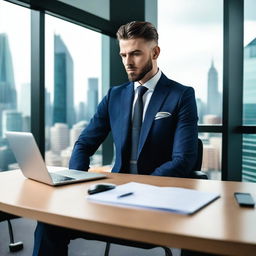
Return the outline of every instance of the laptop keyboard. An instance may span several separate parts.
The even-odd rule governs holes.
[[[55,173],[50,173],[51,176],[54,183],[57,183],[66,181],[70,180],[74,180],[74,178],[65,176],[59,175]]]

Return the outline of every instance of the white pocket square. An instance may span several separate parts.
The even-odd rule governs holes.
[[[155,117],[155,120],[162,119],[162,118],[166,118],[172,115],[171,113],[167,112],[158,112]]]

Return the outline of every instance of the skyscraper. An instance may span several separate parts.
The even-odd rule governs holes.
[[[199,123],[203,123],[203,117],[205,114],[205,108],[206,108],[205,104],[200,98],[196,98],[197,109],[198,113]]]
[[[98,78],[88,78],[88,103],[87,107],[88,111],[88,115],[89,119],[95,114],[97,108],[98,102]]]
[[[23,116],[30,116],[31,108],[30,110],[31,105],[30,98],[31,98],[30,83],[22,83],[20,89],[17,99],[18,97],[18,111],[21,112]],[[24,100],[24,99],[28,99],[29,100]]]
[[[77,115],[77,122],[81,121],[86,120],[86,106],[85,102],[80,102],[78,106]]]
[[[67,124],[61,123],[55,123],[55,125],[51,127],[51,151],[58,154],[62,151],[60,150],[66,149],[69,145],[69,130]]]
[[[211,66],[208,72],[208,83],[207,102],[207,114],[215,115],[219,117],[221,117],[221,112],[222,106],[221,95],[218,90],[218,73],[215,67],[214,68],[214,63],[212,60]]]
[[[0,137],[2,134],[2,114],[3,110],[10,109],[16,109],[17,105],[17,99],[14,79],[13,68],[12,58],[9,46],[8,37],[6,34],[0,34]]]
[[[45,120],[45,125],[48,127],[52,126],[52,120],[53,122],[52,117],[53,119],[52,110],[51,99],[50,92],[47,91],[47,89],[45,89],[45,111],[47,114]]]
[[[54,38],[54,89],[53,112],[53,124],[58,122],[59,123],[67,123],[70,128],[71,128],[75,121],[74,99],[73,76],[73,61],[71,56],[65,44],[62,39],[59,35],[55,35]]]
[[[81,121],[79,122],[74,125],[73,126],[71,130],[70,131],[70,146],[73,150],[74,145],[82,131],[83,131],[88,124],[88,122],[86,121]]]
[[[23,126],[23,122],[22,115],[21,113],[16,111],[17,110],[4,110],[2,114],[3,123],[2,121],[3,127],[3,135],[5,138],[5,132],[8,131],[22,131]]]
[[[250,42],[244,49],[244,84],[243,107],[243,125],[255,125],[256,123],[256,62],[256,38]],[[242,168],[243,180],[256,182],[256,134],[243,134],[243,153]]]

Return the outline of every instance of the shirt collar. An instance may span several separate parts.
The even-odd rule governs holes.
[[[160,69],[158,69],[158,72],[150,79],[145,83],[142,85],[144,86],[149,89],[147,90],[149,91],[153,91],[155,89],[156,85],[160,78],[162,73]],[[134,90],[135,92],[138,87],[139,86],[141,85],[137,80],[135,83],[134,81]]]

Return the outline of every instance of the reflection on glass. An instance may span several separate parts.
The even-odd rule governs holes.
[[[16,161],[10,149],[6,140],[5,133],[7,131],[30,131],[30,48],[30,11],[27,9],[1,0],[0,5],[0,171],[16,168],[18,168]]]
[[[244,134],[243,137],[243,148],[242,155],[243,153],[242,164],[242,180],[245,181],[256,182],[256,135],[254,134]]]
[[[208,176],[209,179],[220,180],[221,180],[221,165],[222,145],[222,135],[218,133],[200,133],[199,136],[203,143],[203,157],[202,166],[201,170],[206,172]]]
[[[101,35],[97,33],[65,21],[46,15],[46,89],[45,93],[46,123],[46,164],[56,166],[68,166],[69,161],[74,144],[83,129],[87,126],[90,119],[95,113],[99,101],[102,97],[101,84]],[[91,159],[91,166],[102,164],[101,147]]]
[[[223,56],[222,52],[223,46],[223,0],[211,0],[207,1],[201,0],[162,0],[158,2],[158,18],[159,42],[162,53],[159,58],[159,66],[163,72],[173,79],[183,84],[193,86],[195,90],[200,124],[222,124],[222,68]]]

